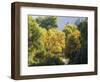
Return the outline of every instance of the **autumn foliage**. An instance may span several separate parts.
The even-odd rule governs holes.
[[[32,16],[28,16],[28,64],[29,66],[46,65],[58,65],[65,64],[67,63],[62,60],[66,59],[64,60],[71,60],[71,62],[69,61],[66,62],[69,63],[71,63],[75,56],[76,58],[77,54],[80,55],[80,50],[82,46],[81,45],[81,32],[78,26],[79,25],[70,24],[66,24],[64,27],[63,31],[59,31],[57,28],[56,19],[57,18],[53,16],[49,17],[51,16],[43,17],[39,17],[35,19],[32,18]],[[82,45],[84,43],[83,41]]]

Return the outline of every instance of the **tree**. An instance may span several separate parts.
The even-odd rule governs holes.
[[[53,28],[57,28],[57,17],[55,16],[44,16],[36,18],[36,22],[38,23],[40,27],[45,28],[48,30],[49,29],[53,27]]]
[[[68,36],[68,35],[72,33],[73,32],[74,32],[78,30],[78,27],[76,25],[72,24],[66,24],[64,27],[63,33],[64,32],[66,36],[66,40]]]
[[[46,35],[45,38],[45,46],[47,51],[51,51],[53,53],[61,53],[63,48],[65,47],[65,34],[62,32],[56,30],[56,29],[53,28],[48,30]]]
[[[78,26],[79,26],[79,29],[81,33],[81,39],[82,47],[87,47],[87,39],[88,41],[87,37],[88,33],[87,35],[88,31],[87,24],[87,19],[86,19],[81,22],[80,23]]]
[[[79,31],[77,26],[73,24],[69,24],[65,25],[63,32],[64,31],[66,36],[65,43],[65,54],[66,58],[70,58],[70,63],[72,63],[75,62],[73,63],[77,62],[78,59],[80,54],[80,46],[81,48],[80,39],[80,31]]]
[[[40,50],[44,49],[44,45],[43,38],[46,32],[46,30],[45,29],[41,29],[34,19],[32,19],[32,16],[28,16],[28,50],[29,54],[28,52],[29,61],[29,65],[33,64],[35,61],[33,59],[35,55],[38,51],[39,50]]]
[[[67,41],[67,45],[66,47],[67,49],[67,53],[72,60],[73,57],[72,56],[73,54],[76,55],[74,54],[80,52],[80,46],[81,48],[80,39],[80,32],[78,31],[74,31],[76,32],[71,32],[73,33],[69,34]]]
[[[88,45],[88,24],[87,26],[88,22],[88,19],[86,18],[85,20],[81,21],[79,25],[78,26],[81,33],[81,54],[80,52],[81,56],[81,63],[86,64],[87,64],[88,60],[88,51],[87,53]]]

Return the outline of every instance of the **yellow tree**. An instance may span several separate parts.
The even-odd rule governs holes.
[[[72,58],[79,55],[80,54],[79,52],[81,47],[80,38],[80,31],[79,31],[77,26],[73,24],[68,24],[66,25],[65,26],[64,31],[66,36],[65,43],[65,53],[66,57]],[[78,55],[76,54],[77,52],[78,54]]]
[[[48,30],[44,39],[45,43],[44,41],[47,52],[48,51],[50,51],[54,53],[58,53],[62,52],[62,50],[65,46],[65,34],[63,32],[57,31],[58,30],[53,28]]]
[[[69,34],[67,41],[67,48],[68,54],[70,54],[74,52],[79,51],[81,46],[80,41],[80,32],[78,31],[74,31],[76,32],[71,32],[73,33]]]

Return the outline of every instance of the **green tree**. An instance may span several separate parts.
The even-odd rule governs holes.
[[[66,40],[68,36],[68,35],[72,33],[73,32],[74,32],[78,30],[78,27],[76,25],[72,24],[66,24],[64,27],[63,33],[64,32],[66,36]]]
[[[65,56],[68,58],[70,58],[70,62],[73,63],[74,62],[78,60],[78,57],[80,53],[80,49],[81,45],[80,40],[80,31],[79,31],[77,26],[73,24],[69,24],[65,25],[63,32],[65,32],[66,37],[65,42]],[[75,61],[74,61],[74,60],[75,60]],[[72,62],[72,61],[73,61],[73,62]]]
[[[80,32],[78,31],[74,31],[76,32],[72,32],[71,35],[70,33],[67,40],[67,44],[66,49],[67,47],[67,53],[71,59],[74,58],[72,57],[74,53],[74,55],[79,52],[80,52],[81,43],[80,42]]]
[[[81,56],[81,63],[86,64],[88,61],[87,62],[88,58],[88,54],[87,50],[88,46],[88,19],[86,18],[85,20],[81,21],[79,25],[78,26],[81,33],[81,54],[80,52]]]
[[[57,28],[57,17],[55,16],[42,16],[37,18],[36,19],[36,20],[40,27],[44,28],[49,29],[53,27],[53,28]]]
[[[78,26],[81,33],[81,41],[82,47],[87,47],[87,42],[88,41],[87,34],[88,36],[87,32],[88,34],[87,21],[88,21],[87,18],[81,22],[80,23]]]
[[[29,61],[29,65],[33,64],[35,61],[33,59],[35,55],[38,51],[39,50],[40,50],[44,49],[44,45],[43,38],[46,32],[46,30],[45,29],[41,29],[34,19],[33,20],[32,16],[28,16],[28,50],[29,54],[28,52]]]

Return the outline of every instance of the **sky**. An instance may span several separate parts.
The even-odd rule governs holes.
[[[79,21],[86,19],[83,17],[71,17],[59,16],[61,17],[57,17],[57,22],[58,28],[59,30],[63,30],[64,29],[64,25],[69,23],[74,24],[77,22],[81,22]]]
[[[87,17],[75,17],[63,16],[57,16],[57,22],[58,30],[62,31],[64,29],[64,25],[69,23],[74,24],[77,22],[78,23],[82,20],[83,20]],[[32,16],[33,18],[37,18],[39,16]]]

